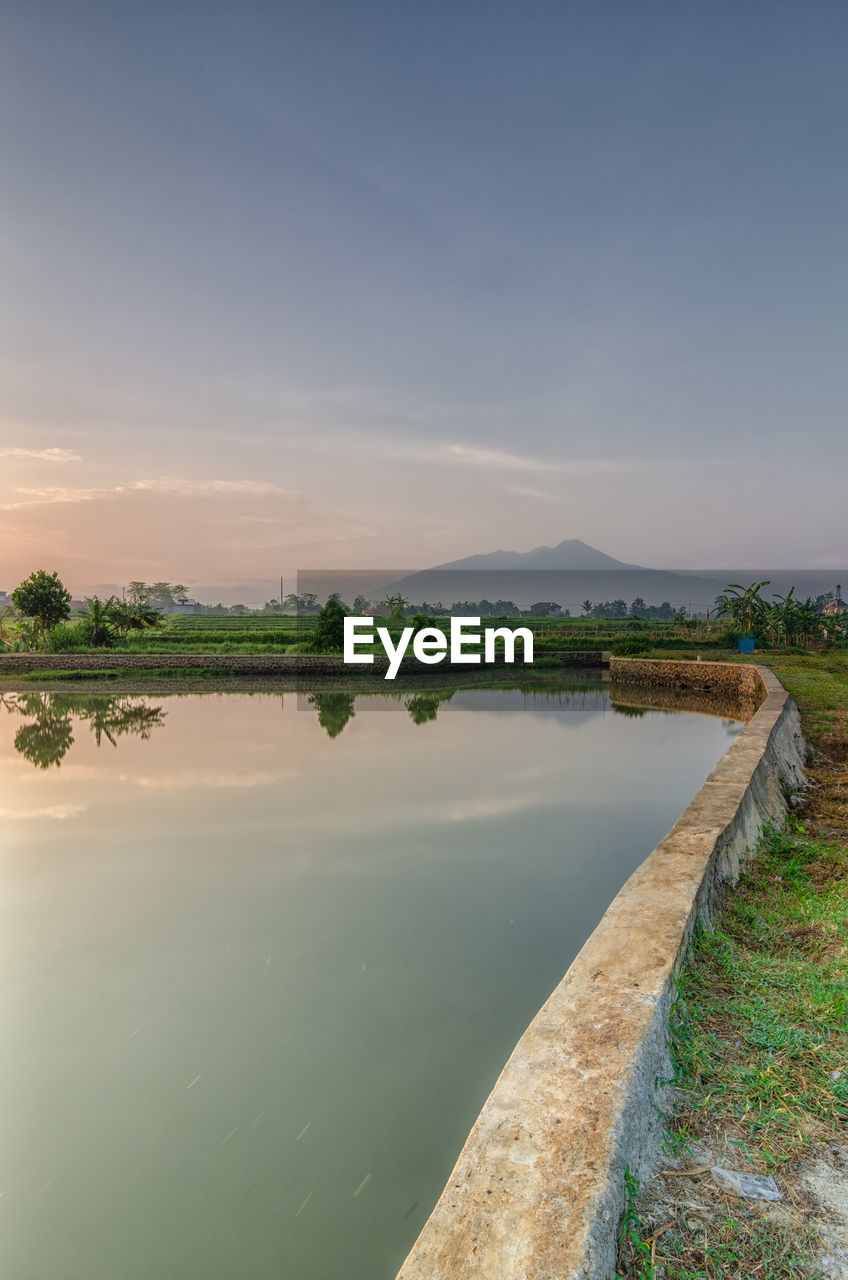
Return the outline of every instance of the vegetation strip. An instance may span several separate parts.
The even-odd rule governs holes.
[[[683,973],[670,1029],[677,1097],[666,1122],[667,1168],[643,1190],[629,1173],[617,1273],[624,1280],[683,1280],[841,1276],[848,1265],[848,976],[848,655],[833,652],[762,655],[801,706],[805,735],[816,751],[807,769],[811,787],[782,830],[766,831],[747,875],[709,931],[701,932]],[[778,1204],[761,1204],[726,1195],[709,1175],[715,1163],[749,1173],[773,1174],[784,1199]]]

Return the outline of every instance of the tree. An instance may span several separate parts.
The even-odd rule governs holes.
[[[141,630],[159,625],[162,615],[150,605],[134,605],[112,597],[107,606],[109,623],[119,635],[125,636],[130,630]]]
[[[0,647],[4,647],[11,642],[12,630],[12,625],[15,619],[15,609],[11,606],[5,606],[0,612]]]
[[[12,600],[17,610],[26,617],[34,620],[39,638],[43,638],[45,632],[70,616],[70,604],[71,596],[60,580],[56,572],[49,574],[43,569],[34,572],[12,592]]]
[[[113,639],[111,612],[112,608],[117,602],[114,596],[104,603],[96,596],[86,599],[86,608],[80,616],[88,631],[88,643],[90,648],[110,646]]]
[[[315,628],[312,634],[311,643],[318,652],[340,652],[343,648],[343,627],[346,611],[337,599],[330,597],[318,616]]]
[[[361,614],[370,607],[370,601],[366,596],[360,593],[355,596],[353,603],[353,609],[354,613]]]
[[[174,590],[168,582],[160,581],[151,585],[149,589],[149,602],[154,604],[161,609],[165,609],[174,604]]]
[[[582,603],[581,607],[587,616],[592,612],[593,606],[593,602],[589,599],[585,599]]]
[[[150,602],[150,589],[143,581],[135,580],[129,583],[126,594],[131,605],[138,606],[147,606]]]
[[[715,600],[719,616],[729,617],[733,625],[739,632],[756,635],[765,628],[768,607],[761,594],[762,588],[770,584],[770,580],[764,580],[750,584],[747,588],[737,583],[729,584],[727,590]]]
[[[400,592],[392,594],[387,594],[380,603],[381,607],[385,607],[392,618],[398,618],[402,617],[404,609],[411,603]]]

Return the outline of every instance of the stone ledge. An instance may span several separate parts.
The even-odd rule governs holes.
[[[761,704],[672,829],[624,885],[560,983],[521,1038],[476,1121],[444,1191],[397,1276],[399,1280],[606,1280],[614,1272],[617,1230],[623,1210],[625,1166],[643,1181],[654,1170],[660,1149],[663,1090],[655,1085],[672,1077],[666,1036],[675,975],[685,956],[697,920],[708,920],[735,879],[764,821],[780,821],[786,814],[785,788],[802,786],[804,750],[797,707],[768,669],[732,664],[685,664],[613,659],[612,675],[632,684],[634,667],[655,685],[693,679],[680,666],[721,667],[724,689],[735,672],[737,693],[755,694]]]
[[[215,670],[238,675],[333,675],[368,678],[383,674],[388,668],[388,659],[376,655],[373,664],[346,664],[338,654],[324,654],[154,653],[132,653],[120,650],[101,651],[94,653],[43,654],[38,653],[0,654],[0,678],[36,671],[65,670],[93,671],[102,670]],[[518,675],[525,669],[523,663],[506,664],[502,659],[490,664],[483,663],[461,668],[445,663],[438,666],[419,663],[415,658],[404,658],[399,671],[434,674],[441,672],[455,674],[487,668],[506,668]],[[538,654],[560,660],[563,666],[603,667],[609,664],[609,654],[598,650],[578,651],[574,650]],[[531,663],[526,670],[534,670]]]

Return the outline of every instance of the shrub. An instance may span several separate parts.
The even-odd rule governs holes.
[[[610,648],[615,655],[622,656],[633,656],[647,652],[653,647],[649,638],[641,635],[628,635],[611,641]]]
[[[46,635],[46,651],[52,653],[78,652],[87,650],[89,646],[89,629],[86,623],[80,621],[73,623],[59,623],[50,629]]]

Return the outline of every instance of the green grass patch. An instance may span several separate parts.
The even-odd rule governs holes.
[[[845,942],[848,931],[848,856],[842,846],[808,838],[800,826],[786,832],[766,831],[747,877],[730,898],[714,931],[701,933],[680,980],[680,996],[672,1026],[673,1053],[680,1088],[687,1093],[682,1124],[729,1129],[751,1161],[769,1170],[797,1155],[820,1131],[820,1126],[837,1127],[848,1122],[848,971]]]

